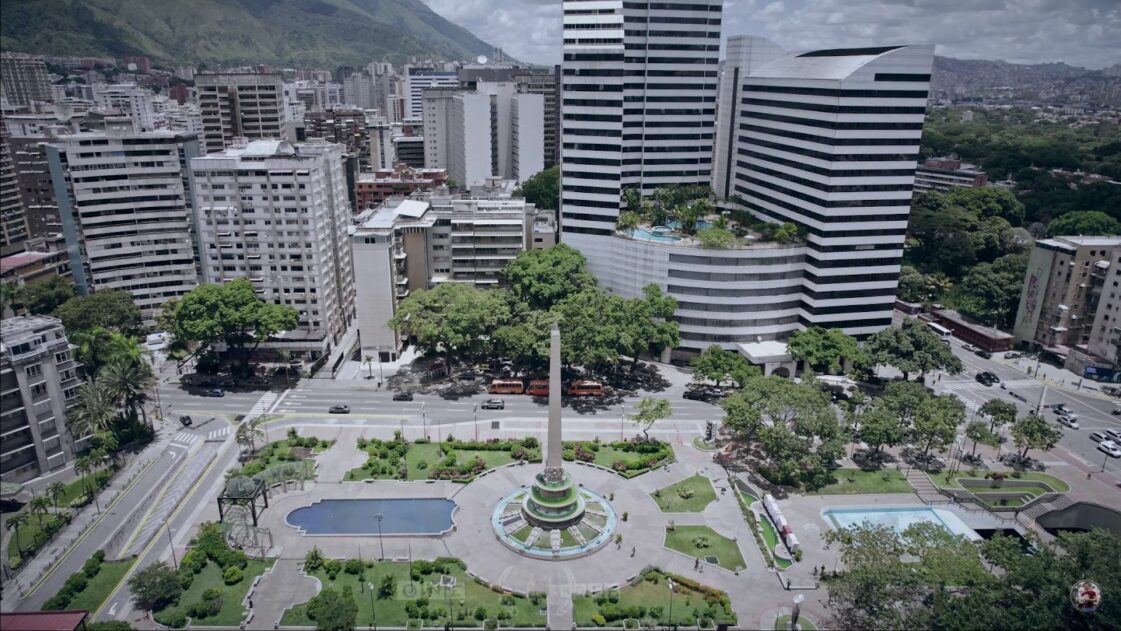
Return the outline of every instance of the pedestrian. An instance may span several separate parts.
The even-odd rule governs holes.
[[[632,547],[631,554],[629,555],[633,558],[635,556],[636,552],[636,548],[634,547]]]
[[[698,570],[699,568],[700,561],[699,559],[695,559],[694,570]]]

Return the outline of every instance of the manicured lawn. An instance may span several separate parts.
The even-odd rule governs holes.
[[[708,478],[700,475],[696,475],[661,489],[651,495],[661,511],[672,513],[702,512],[708,504],[716,500],[716,494],[711,482]]]
[[[906,493],[914,493],[902,472],[892,469],[888,469],[877,471],[866,471],[858,469],[841,469],[834,472],[835,482],[815,491],[807,491],[807,495],[869,494]]]
[[[520,542],[525,543],[528,537],[533,530],[533,526],[527,525],[512,533],[512,537]]]
[[[406,455],[406,461],[409,473],[409,480],[418,480],[429,479],[429,470],[446,458],[440,450],[440,444],[431,443],[427,444],[411,445]],[[504,450],[472,450],[455,448],[454,452],[457,464],[469,462],[477,458],[485,462],[485,470],[505,465],[515,461],[510,451]],[[422,463],[426,464],[424,468],[420,468]]]
[[[578,543],[574,536],[571,534],[567,528],[560,530],[560,539],[562,548],[569,547],[575,547]]]
[[[774,549],[779,543],[779,538],[774,526],[769,519],[764,514],[760,520],[760,524],[764,541],[767,546],[770,553],[774,560],[775,564],[784,569],[789,568],[793,563],[791,560],[780,557],[774,554]]]
[[[62,521],[58,515],[49,512],[41,516],[37,514],[31,515],[24,509],[24,513],[28,514],[27,522],[18,529],[18,541],[24,552],[23,556],[30,556],[48,542],[53,535],[52,526],[61,527]],[[11,531],[7,550],[9,561],[14,568],[21,563],[19,549],[21,548],[17,546],[16,531]],[[42,516],[42,524],[39,523]]]
[[[657,626],[673,624],[686,628],[695,628],[697,618],[710,618],[716,623],[726,623],[734,627],[736,622],[735,614],[723,606],[727,596],[719,592],[723,600],[714,598],[717,602],[706,600],[704,593],[689,587],[674,578],[675,588],[671,593],[665,574],[652,569],[636,584],[602,594],[573,596],[573,616],[575,624],[580,627],[609,626],[622,628],[624,621],[623,612],[634,614],[642,612],[636,619]],[[670,618],[670,599],[672,598],[672,622]]]
[[[1005,480],[1038,481],[1043,482],[1058,492],[1069,492],[1070,486],[1060,478],[1041,472],[1022,472],[1018,478],[1007,472]],[[958,481],[964,479],[977,479],[991,483],[991,480],[986,480],[982,477],[972,478],[968,475],[964,475],[960,470],[956,475],[948,478],[945,474],[931,476],[931,480],[937,485],[944,488],[963,488]]]
[[[507,445],[494,449],[480,449],[458,448],[469,443],[459,442],[445,443],[408,443],[405,448],[404,464],[407,470],[407,480],[425,480],[434,478],[433,469],[445,461],[447,457],[440,449],[441,445],[453,447],[456,465],[470,462],[477,458],[485,463],[483,470],[489,470],[515,461],[514,452],[509,449]],[[401,479],[398,474],[402,465],[391,442],[385,440],[383,444],[372,443],[363,449],[370,454],[373,467],[360,467],[347,472],[346,480],[385,479]],[[524,452],[527,460],[534,462],[540,461],[540,448],[525,448]],[[473,476],[459,480],[468,482]]]
[[[177,605],[161,610],[154,615],[157,622],[164,624],[178,611],[186,612],[191,605],[200,600],[203,592],[207,589],[214,588],[222,592],[223,600],[222,608],[216,616],[191,621],[191,626],[206,626],[237,627],[244,618],[246,612],[242,602],[256,576],[266,571],[273,564],[272,560],[266,561],[250,560],[244,571],[244,578],[238,583],[228,586],[223,581],[222,570],[217,563],[211,562],[195,577],[189,589],[182,593]]]
[[[87,587],[76,595],[70,602],[66,609],[83,609],[94,613],[108,597],[135,561],[131,558],[122,561],[112,562],[102,562],[98,573],[88,582]]]
[[[476,582],[457,566],[452,565],[449,570],[456,580],[455,587],[448,589],[434,584],[441,578],[434,574],[423,577],[416,586],[416,593],[423,593],[428,602],[426,626],[441,626],[447,619],[449,608],[457,627],[481,627],[483,622],[475,617],[476,610],[481,607],[486,609],[486,617],[494,617],[501,611],[507,611],[511,617],[502,624],[507,627],[545,627],[546,617],[541,611],[546,606],[543,599],[538,606],[528,598],[506,596]],[[375,562],[365,570],[361,588],[357,576],[340,571],[333,582],[321,568],[312,573],[323,585],[341,592],[344,586],[351,586],[358,607],[357,626],[362,627],[372,626],[376,613],[376,624],[387,627],[405,627],[410,617],[406,610],[407,603],[420,603],[399,595],[409,593],[409,563]],[[316,626],[306,615],[306,603],[300,603],[286,610],[281,621],[282,626]],[[393,576],[396,582],[396,592],[390,597],[379,597],[377,591],[384,576]],[[375,594],[373,610],[368,592],[370,583],[374,586]]]
[[[71,502],[84,495],[87,487],[95,493],[106,485],[113,474],[113,470],[103,469],[68,483],[65,490],[59,497],[57,501],[60,508],[69,507]]]
[[[785,614],[777,617],[774,627],[775,631],[787,631],[789,621],[791,620],[791,616]],[[804,616],[800,616],[798,623],[799,628],[804,631],[816,631],[817,627]]]
[[[733,571],[744,568],[746,564],[736,542],[717,533],[709,527],[705,526],[682,525],[677,527],[672,531],[666,531],[665,546],[672,549],[703,561],[706,556],[716,556],[721,567]],[[698,537],[704,537],[707,541],[707,547],[698,546]]]

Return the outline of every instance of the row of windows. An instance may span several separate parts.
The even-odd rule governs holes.
[[[802,302],[798,300],[773,303],[738,303],[730,304],[708,303],[699,303],[684,301],[678,301],[678,308],[683,310],[736,313],[778,310],[797,308]]]
[[[853,170],[824,168],[815,166],[802,162],[786,159],[772,155],[740,148],[737,153],[743,156],[757,159],[829,177],[883,177],[888,176],[899,177],[914,176],[915,168],[905,169],[873,169]]]
[[[742,273],[724,272],[706,272],[669,269],[667,274],[671,278],[677,278],[690,280],[736,282],[774,280],[800,278],[804,272],[800,270],[792,270],[777,272]]]
[[[631,140],[642,141],[685,140],[697,141],[698,140],[713,140],[713,133],[691,133],[689,134],[624,134],[622,137],[624,141]],[[626,150],[632,150],[629,146]],[[648,147],[645,151],[651,151]],[[637,150],[642,150],[642,148],[638,148]]]
[[[824,200],[819,197],[809,195],[783,187],[772,182],[762,180],[746,175],[739,175],[736,180],[751,183],[771,191],[799,199],[824,208],[853,208],[876,207],[910,207],[910,196],[896,199],[873,199],[861,200],[857,199],[835,200]],[[844,218],[839,221],[852,221],[852,219]],[[736,190],[740,190],[739,184]],[[788,204],[783,207],[790,207]]]
[[[652,16],[648,17],[629,15],[624,16],[624,22],[638,24],[642,23],[661,24],[689,24],[719,26],[722,20],[718,18],[693,18]]]
[[[696,12],[712,12],[719,13],[722,9],[721,4],[689,4],[675,3],[653,2],[624,2],[622,8],[646,11],[664,10]]]
[[[624,37],[676,37],[693,39],[697,38],[720,39],[720,31],[703,32],[695,31],[672,31],[650,30],[624,30]]]
[[[715,109],[662,109],[648,108],[644,110],[640,108],[635,109],[627,108],[624,111],[624,116],[640,116],[644,115],[649,116],[671,116],[675,115],[682,116],[715,116]]]
[[[831,113],[864,114],[925,114],[926,106],[857,106],[781,101],[745,97],[741,99],[741,104],[788,109],[793,109]]]
[[[672,158],[657,159],[653,158],[647,159],[631,158],[622,160],[622,165],[633,165],[640,164],[650,166],[684,164],[696,165],[711,164],[712,160],[711,155],[706,155],[698,157],[689,157],[683,156]],[[700,151],[707,154],[711,152],[711,148],[695,148],[694,151]],[[682,151],[688,151],[684,147]]]
[[[797,315],[792,315],[774,318],[769,318],[738,320],[713,319],[699,318],[675,316],[673,319],[681,325],[692,326],[721,327],[721,328],[732,327],[764,326],[790,324],[797,321]]]
[[[875,90],[824,88],[771,85],[745,84],[742,89],[746,92],[756,92],[849,98],[909,98],[924,99],[928,98],[928,90]]]
[[[644,102],[648,103],[663,102],[686,103],[715,103],[715,96],[684,96],[680,95],[670,96],[633,95],[624,97],[624,103],[640,103]]]
[[[798,177],[788,172],[769,169],[737,160],[736,165],[755,173],[760,173],[791,182],[803,186],[816,189],[828,193],[863,192],[910,192],[913,188],[913,184],[871,184],[837,185],[826,184]]]
[[[698,265],[745,266],[774,265],[785,264],[795,264],[803,262],[804,258],[802,254],[769,257],[735,258],[730,258],[710,256],[702,256],[678,254],[669,254],[669,262],[674,263]]]
[[[915,130],[922,131],[923,122],[841,122],[786,116],[760,112],[745,112],[747,116],[756,119],[837,130]]]
[[[793,145],[772,142],[751,137],[740,136],[739,141],[748,146],[768,148],[832,162],[893,162],[897,161],[914,162],[918,161],[918,154],[836,154],[816,151]]]
[[[564,172],[565,179],[569,178],[597,180],[611,180],[618,181],[621,176],[617,173],[603,173],[576,171],[565,169]]]
[[[787,138],[812,142],[833,146],[909,146],[918,150],[919,138],[835,138],[763,126],[741,123],[739,127],[744,131],[752,131]]]
[[[564,185],[562,188],[563,191],[570,192],[592,194],[619,195],[619,189],[617,188],[598,187],[588,186]]]

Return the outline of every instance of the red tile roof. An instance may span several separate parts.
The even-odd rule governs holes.
[[[75,631],[81,627],[89,612],[85,610],[6,613],[0,614],[0,628],[4,631]]]

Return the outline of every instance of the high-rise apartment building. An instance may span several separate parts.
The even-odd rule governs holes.
[[[246,73],[200,74],[195,77],[203,125],[203,149],[205,153],[218,152],[232,143],[234,138],[241,137],[252,139],[275,139],[284,137],[285,106],[283,99],[284,86],[279,75]]]
[[[293,307],[299,312],[299,328],[279,335],[268,348],[288,350],[292,358],[313,361],[337,349],[354,314],[354,275],[347,231],[351,216],[346,184],[344,150],[341,145],[311,142],[295,144],[278,140],[257,140],[191,160],[202,267],[206,282],[219,283],[238,278],[249,278],[261,299]]]
[[[42,57],[12,52],[0,53],[0,96],[11,105],[23,107],[37,101],[51,101],[51,84],[47,75],[45,63]]]
[[[155,127],[155,112],[152,92],[133,84],[96,84],[92,87],[95,105],[104,110],[117,110],[132,120],[136,131],[153,131]]]
[[[458,87],[458,77],[457,72],[407,66],[404,81],[404,88],[405,108],[404,117],[420,119],[423,114],[423,92],[428,89],[446,87]],[[400,120],[391,116],[390,121]]]
[[[1121,367],[1121,248],[1111,253],[1108,262],[1108,266],[1103,269],[1103,278],[1098,298],[1097,311],[1090,329],[1088,344],[1089,354],[1116,370]]]
[[[47,128],[42,133],[25,136],[9,136],[8,141],[15,170],[16,180],[28,227],[28,236],[32,239],[51,236],[60,234],[62,230],[46,152],[44,148],[45,143],[56,141],[58,137],[56,129]]]
[[[58,469],[73,459],[76,453],[88,447],[89,435],[74,436],[67,422],[67,410],[76,399],[81,380],[80,365],[74,359],[75,346],[68,342],[64,328],[58,319],[46,316],[4,318],[0,323],[0,435],[0,479],[6,482],[23,482]]]
[[[152,327],[165,302],[192,290],[198,282],[187,164],[189,159],[199,154],[197,136],[166,131],[135,133],[130,120],[108,123],[106,131],[60,136],[57,142],[45,145],[46,153],[76,287],[82,295],[105,289],[117,289],[131,293],[146,325]]]
[[[14,165],[12,148],[6,126],[0,119],[0,256],[23,249],[21,244],[29,237],[29,227],[24,207],[19,191],[16,170]]]

